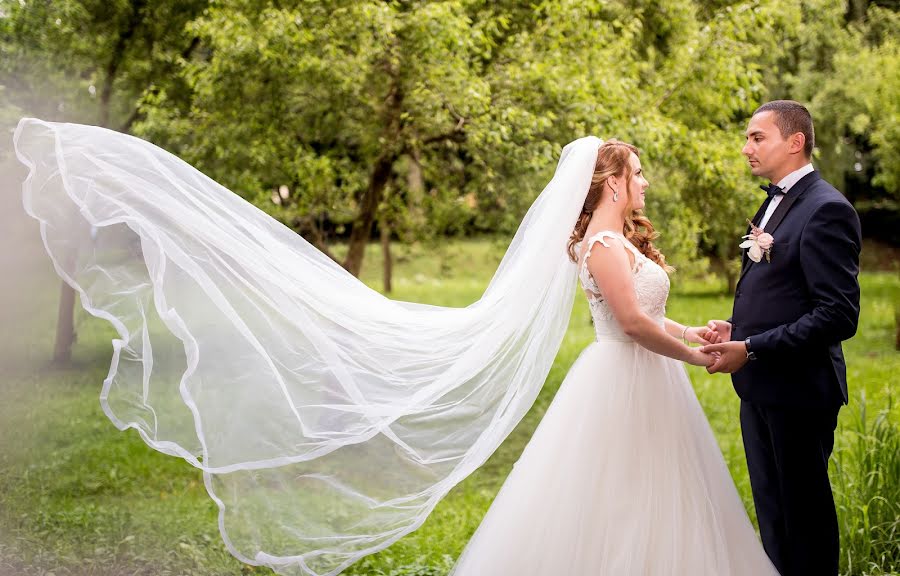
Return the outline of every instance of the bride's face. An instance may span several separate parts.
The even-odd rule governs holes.
[[[629,159],[632,171],[632,177],[629,186],[630,204],[629,208],[632,210],[638,210],[643,209],[645,202],[645,190],[649,187],[649,183],[644,177],[639,157],[632,152]]]

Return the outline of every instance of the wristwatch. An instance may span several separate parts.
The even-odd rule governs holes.
[[[744,340],[746,351],[746,356],[748,360],[756,360],[757,358],[754,352],[752,351],[751,346],[750,338],[749,337]]]

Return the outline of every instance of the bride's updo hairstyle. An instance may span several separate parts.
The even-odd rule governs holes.
[[[583,240],[593,213],[599,204],[607,180],[610,176],[625,177],[626,202],[631,202],[630,187],[633,174],[629,160],[631,153],[640,156],[638,149],[633,145],[610,138],[599,147],[594,172],[582,211],[568,243],[568,253],[573,263],[579,260],[574,249],[575,245]],[[664,255],[651,243],[658,235],[650,220],[639,210],[634,210],[626,216],[623,235],[648,258],[668,272],[673,272],[674,268],[666,264]]]

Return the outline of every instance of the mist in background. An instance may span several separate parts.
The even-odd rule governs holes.
[[[51,358],[56,309],[47,310],[45,294],[50,290],[58,291],[60,282],[42,245],[38,223],[27,215],[23,209],[21,191],[28,170],[12,155],[6,155],[0,162],[0,329],[2,333],[0,351],[0,377],[40,366],[41,362],[48,365]],[[46,344],[47,349],[33,349],[35,341]],[[37,333],[48,333],[49,337],[33,338]],[[0,391],[9,379],[0,378]]]

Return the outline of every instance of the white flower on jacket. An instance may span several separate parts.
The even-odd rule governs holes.
[[[774,239],[771,234],[765,232],[760,228],[748,220],[751,227],[751,233],[741,237],[744,241],[739,246],[743,249],[748,249],[748,257],[755,262],[760,262],[764,255],[767,262],[771,262],[771,249],[774,243]]]

